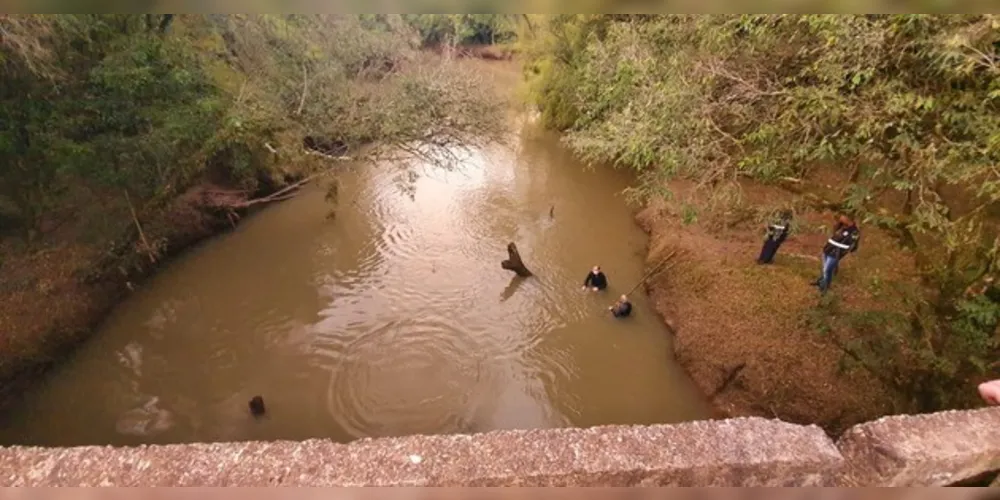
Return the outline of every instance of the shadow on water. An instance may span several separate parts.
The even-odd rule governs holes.
[[[510,299],[527,278],[522,277],[518,276],[514,276],[510,282],[504,290],[501,295],[501,302],[504,302]]]
[[[426,168],[401,191],[393,168],[351,168],[342,174],[337,218],[330,220],[321,187],[248,218],[234,231],[207,242],[176,260],[115,310],[95,337],[41,383],[2,423],[2,442],[49,445],[120,444],[326,437],[338,440],[420,433],[477,432],[496,429],[674,422],[707,417],[702,401],[673,361],[666,331],[642,294],[634,295],[635,315],[624,322],[611,318],[606,307],[642,276],[646,235],[637,227],[620,194],[630,180],[625,174],[608,169],[587,170],[559,145],[556,135],[527,129],[514,149],[492,148],[473,152],[456,172]],[[535,276],[524,280],[499,267],[509,241],[514,241]],[[597,294],[579,290],[586,272],[599,263],[609,276],[610,290]],[[260,394],[267,403],[267,418],[252,419],[246,402]]]

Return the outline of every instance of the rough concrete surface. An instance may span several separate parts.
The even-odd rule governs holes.
[[[885,486],[944,486],[1000,469],[1000,407],[966,411],[951,411],[922,415],[892,416],[858,425],[847,430],[838,441],[838,447],[849,464],[854,478],[858,483]]]
[[[579,429],[500,431],[474,435],[419,436],[361,440],[345,445],[323,440],[173,445],[123,448],[103,447],[51,448],[19,447],[0,448],[0,486],[548,486],[818,486],[839,484],[846,471],[841,455],[819,427],[795,425],[760,417],[650,426],[610,426]]]
[[[471,435],[416,436],[361,440],[345,445],[322,440],[169,445],[165,446],[48,448],[26,447],[0,448],[0,486],[594,486],[943,486],[1000,470],[1000,408],[910,416],[892,416],[852,427],[834,444],[818,426],[802,426],[756,417],[649,426],[610,426],[575,429],[500,431]]]

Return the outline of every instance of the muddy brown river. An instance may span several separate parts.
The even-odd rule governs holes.
[[[394,168],[353,168],[343,171],[336,219],[326,219],[330,207],[319,187],[248,218],[234,231],[210,240],[176,259],[117,308],[92,340],[43,380],[19,407],[3,418],[0,442],[44,445],[127,444],[327,437],[341,442],[369,436],[490,431],[496,429],[676,422],[708,416],[703,402],[672,358],[669,336],[640,290],[633,296],[634,316],[620,321],[610,317],[606,307],[642,277],[646,240],[620,193],[630,182],[627,174],[603,168],[586,169],[560,146],[557,137],[528,126],[511,147],[479,150],[465,158],[459,171],[421,168],[412,184],[401,183]],[[508,241],[515,241],[535,277],[521,280],[499,267]],[[580,291],[588,269],[600,263],[609,277],[610,289],[601,293]],[[259,421],[248,414],[247,401],[256,394],[264,398],[269,414]]]

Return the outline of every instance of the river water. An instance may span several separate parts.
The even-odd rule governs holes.
[[[340,195],[334,220],[319,186],[248,218],[232,232],[206,242],[173,261],[114,311],[94,338],[42,381],[20,406],[4,417],[0,439],[5,444],[69,445],[158,443],[326,437],[345,442],[359,437],[485,431],[497,429],[675,422],[707,417],[707,409],[671,356],[670,338],[641,291],[634,294],[635,315],[622,321],[611,318],[606,307],[642,277],[646,236],[636,225],[621,193],[630,178],[608,168],[586,169],[559,145],[557,136],[526,126],[512,146],[473,151],[456,171],[422,167],[411,183],[400,183],[397,168],[352,167],[340,174]],[[508,241],[515,241],[534,277],[522,280],[500,267]],[[600,263],[609,277],[610,289],[600,294],[580,290],[588,269]],[[246,402],[255,395],[262,395],[269,413],[262,420],[250,417]]]

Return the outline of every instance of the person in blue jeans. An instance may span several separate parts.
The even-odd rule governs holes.
[[[838,269],[840,261],[850,253],[857,251],[860,238],[860,232],[855,222],[846,215],[841,215],[838,220],[831,235],[823,249],[821,276],[814,284],[819,287],[821,293],[825,293],[829,288]]]

